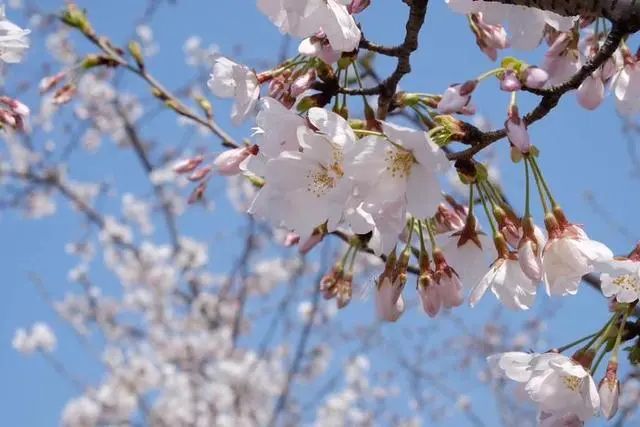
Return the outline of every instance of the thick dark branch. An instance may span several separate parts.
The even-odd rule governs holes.
[[[378,117],[383,120],[388,112],[392,99],[396,92],[399,81],[407,74],[411,71],[410,60],[410,56],[418,47],[418,37],[426,16],[428,0],[404,0],[410,7],[409,17],[406,24],[406,30],[404,42],[397,48],[398,56],[398,62],[395,70],[379,87],[380,96],[378,102]]]
[[[640,29],[640,3],[636,0],[487,0],[506,4],[519,5],[531,7],[554,12],[566,16],[604,17],[616,24],[626,32],[634,32]]]
[[[397,57],[401,55],[403,51],[403,45],[397,46],[386,46],[377,44],[369,41],[363,35],[360,42],[359,47],[376,53],[381,54],[386,56]]]

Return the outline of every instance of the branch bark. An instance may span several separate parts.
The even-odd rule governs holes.
[[[398,47],[390,49],[393,53],[397,54],[398,60],[396,68],[392,74],[387,79],[383,81],[379,87],[380,96],[378,102],[378,118],[382,120],[386,118],[392,99],[396,92],[398,84],[403,77],[411,71],[410,58],[411,54],[418,49],[418,37],[421,29],[424,23],[428,4],[428,0],[402,0],[410,6],[409,17],[406,24],[406,29],[405,38],[402,44]]]

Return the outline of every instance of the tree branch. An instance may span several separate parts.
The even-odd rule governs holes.
[[[407,74],[411,71],[410,58],[411,54],[418,48],[418,37],[421,29],[424,23],[428,4],[428,0],[402,0],[410,6],[409,17],[406,24],[406,31],[404,41],[400,47],[388,49],[393,53],[397,53],[398,61],[396,68],[392,74],[384,81],[380,84],[380,96],[378,102],[378,118],[382,119],[386,118],[392,99],[396,92],[399,81]]]
[[[531,91],[543,95],[538,105],[528,114],[524,118],[525,123],[529,125],[543,118],[556,106],[563,95],[570,91],[578,88],[583,81],[610,58],[618,47],[626,32],[624,28],[616,24],[608,35],[604,43],[597,53],[584,64],[579,71],[566,82],[560,85],[544,91]],[[446,155],[450,160],[469,159],[477,153],[490,145],[506,136],[506,130],[504,129],[488,132],[482,132],[473,125],[465,123],[466,131],[464,142],[472,145],[468,149]]]

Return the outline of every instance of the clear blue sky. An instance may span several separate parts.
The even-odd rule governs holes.
[[[0,215],[0,253],[3,294],[0,305],[0,397],[4,426],[55,426],[64,403],[77,393],[38,357],[25,358],[12,350],[11,341],[16,328],[41,320],[52,324],[59,334],[59,346],[55,356],[71,364],[75,370],[94,384],[100,375],[96,362],[79,349],[78,342],[42,300],[28,278],[28,272],[38,272],[53,296],[60,296],[75,286],[67,282],[66,273],[75,260],[64,253],[64,243],[80,235],[77,218],[65,207],[55,216],[42,221],[28,221],[13,213]],[[626,142],[620,132],[621,122],[615,114],[611,98],[594,113],[579,108],[570,94],[549,117],[531,129],[533,141],[542,151],[541,163],[557,197],[572,220],[584,224],[591,237],[606,242],[617,253],[627,252],[640,234],[636,221],[640,202],[637,193],[638,177],[627,157]],[[213,41],[220,46],[222,53],[233,55],[242,44],[241,54],[236,57],[255,65],[257,60],[279,52],[281,38],[276,29],[256,10],[254,1],[177,0],[178,6],[162,5],[151,24],[161,51],[147,65],[168,87],[177,87],[194,73],[184,65],[182,45],[190,35],[199,35],[205,45]],[[432,0],[426,27],[420,38],[421,50],[412,57],[413,73],[402,82],[403,89],[424,92],[441,92],[447,85],[475,76],[492,67],[491,63],[476,47],[463,17],[449,12],[442,0]],[[130,153],[116,148],[108,140],[93,158],[81,154],[72,158],[69,174],[79,179],[104,178],[118,184],[120,190],[143,194],[149,191]],[[598,295],[585,287],[577,297],[561,301],[562,322],[552,319],[548,326],[552,344],[559,344],[588,333],[600,325],[606,315],[606,308]],[[78,1],[87,10],[98,32],[111,36],[116,43],[124,44],[145,1]],[[407,8],[398,0],[375,1],[371,11],[362,15],[361,19],[368,38],[384,43],[399,43]],[[221,198],[215,214],[189,213],[182,221],[190,233],[214,244],[217,233],[228,234],[239,225],[222,217],[225,202]],[[495,124],[503,123],[508,96],[495,90],[494,82],[480,88],[475,99],[478,108]],[[167,146],[179,142],[184,133],[171,118],[144,129],[145,135]],[[511,165],[507,157],[507,142],[501,141],[503,182],[512,196],[524,185],[521,165]],[[463,306],[457,313],[470,327],[480,331],[482,324],[498,303],[488,295],[475,312]],[[12,71],[23,76],[38,76],[45,53],[42,39],[37,36],[26,61]],[[627,225],[630,233],[619,233],[591,208],[584,196],[588,190],[611,212],[615,221]],[[371,322],[372,303],[371,298],[340,314],[346,324]],[[217,102],[220,122],[238,138],[247,137],[247,129],[232,128],[226,118],[227,103]],[[491,426],[496,413],[491,397],[473,401]],[[220,269],[229,263],[229,256],[212,244],[211,257]],[[37,0],[38,7],[53,12],[61,6],[62,0]],[[427,326],[433,321],[420,314],[404,316],[401,323],[421,322]],[[104,280],[106,292],[118,292],[112,276],[93,276],[100,282]],[[531,313],[509,314],[515,322],[523,322],[532,317]],[[388,349],[380,348],[371,356],[374,361],[382,361]],[[474,377],[471,393],[475,400],[485,390],[476,384]],[[9,9],[8,16],[23,27],[28,24]],[[65,135],[56,131],[51,137],[60,144],[65,144]],[[40,104],[34,95],[24,98],[35,110]],[[395,339],[401,353],[410,355],[410,348],[402,348],[402,339]],[[116,209],[114,198],[105,200],[106,209]],[[547,297],[539,296],[539,306],[548,303]],[[393,325],[385,328],[385,334],[394,335]],[[466,425],[466,419],[456,419],[457,425]],[[464,386],[464,380],[459,378],[453,383]],[[132,91],[141,87],[131,83]],[[541,58],[541,51],[531,57]]]

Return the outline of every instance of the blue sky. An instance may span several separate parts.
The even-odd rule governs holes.
[[[39,320],[50,322],[59,333],[59,347],[54,355],[65,361],[91,383],[100,378],[99,368],[94,359],[81,350],[73,334],[54,315],[29,279],[29,273],[36,272],[52,295],[59,296],[76,286],[67,282],[66,273],[76,262],[64,252],[64,243],[80,235],[77,218],[67,207],[61,207],[56,216],[39,221],[29,221],[12,212],[0,214],[0,252],[3,294],[0,304],[0,398],[6,425],[37,427],[55,425],[63,405],[76,391],[66,383],[39,357],[23,357],[12,350],[11,341],[15,329]],[[546,120],[531,127],[532,140],[542,151],[540,162],[556,196],[573,222],[584,224],[592,238],[606,242],[617,253],[626,253],[639,237],[640,231],[636,224],[640,200],[637,195],[638,179],[627,156],[627,148],[613,102],[609,97],[595,113],[579,109],[574,96],[569,94]],[[205,44],[218,43],[222,52],[254,65],[257,58],[266,58],[279,52],[281,40],[279,33],[254,7],[254,1],[179,0],[177,6],[161,5],[151,24],[161,51],[147,63],[158,79],[175,88],[194,75],[184,63],[182,45],[190,35],[199,35]],[[463,17],[449,12],[443,2],[435,0],[429,6],[427,24],[420,37],[420,50],[412,58],[413,73],[402,81],[402,89],[433,93],[440,92],[450,84],[476,76],[494,66],[477,48]],[[84,154],[71,157],[70,174],[79,179],[105,178],[121,189],[144,195],[149,189],[130,154],[107,141],[90,162]],[[606,306],[595,292],[584,288],[577,297],[554,303],[563,311],[562,322],[556,317],[548,324],[552,344],[559,344],[591,332],[607,317]],[[141,15],[144,2],[87,0],[77,2],[87,9],[97,31],[110,36],[117,43],[124,45],[136,19]],[[187,232],[211,243],[211,256],[219,267],[229,263],[229,255],[215,245],[219,235],[230,235],[240,224],[224,216],[225,200],[215,200],[219,207],[212,215],[198,210],[188,214],[181,220]],[[397,44],[401,39],[407,8],[399,1],[378,1],[360,18],[368,38],[387,44]],[[509,95],[496,91],[495,82],[489,81],[481,86],[474,98],[479,110],[497,126],[504,120]],[[524,184],[522,166],[509,163],[507,142],[497,142],[504,185],[512,196],[520,194]],[[181,140],[185,133],[171,120],[156,120],[142,131],[148,136],[167,146]],[[42,38],[35,37],[33,47],[26,60],[11,71],[21,76],[39,76],[41,63],[46,57]],[[457,314],[478,330],[498,303],[488,295],[475,312],[463,306]],[[629,232],[618,232],[594,210],[585,197],[588,191],[612,216],[611,221],[627,225]],[[216,102],[220,123],[239,139],[247,136],[248,128],[232,128],[227,118],[228,102]],[[366,313],[365,321],[372,321],[370,299],[341,314],[347,323]],[[497,414],[490,399],[478,401],[482,408],[478,411],[491,425]],[[63,2],[54,0],[38,0],[38,7],[46,11],[55,12]],[[95,277],[105,283],[106,293],[118,291],[113,277]],[[401,319],[405,326],[415,322],[433,322],[420,315],[414,314]],[[523,322],[532,317],[530,313],[510,314],[515,322]],[[28,24],[9,9],[9,18],[24,27]],[[63,145],[65,136],[57,130],[49,137]],[[35,109],[40,103],[31,93],[24,100]],[[139,91],[141,86],[128,80],[124,84],[128,90]],[[543,52],[524,55],[533,63]],[[533,103],[523,95],[522,111]],[[386,353],[382,347],[371,357],[375,360]],[[408,356],[410,349],[402,347],[402,340],[394,340]],[[107,199],[105,209],[114,209],[113,200]],[[393,325],[384,328],[384,333],[394,335]],[[217,147],[217,142],[203,139],[202,143]],[[547,304],[548,298],[539,296],[539,305]],[[80,50],[89,48],[87,43],[78,42]],[[213,184],[221,189],[223,182],[219,181]],[[467,425],[462,417],[457,425]],[[513,198],[517,207],[524,203]]]

